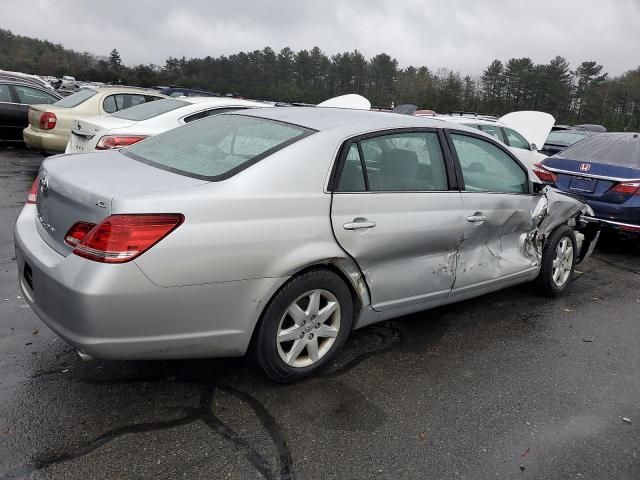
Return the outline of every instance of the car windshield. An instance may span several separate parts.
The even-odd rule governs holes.
[[[619,166],[636,169],[640,168],[640,134],[600,134],[592,136],[564,150],[556,156],[568,159],[596,163]]]
[[[545,143],[557,144],[564,145],[571,145],[583,139],[588,136],[588,133],[579,131],[571,130],[557,130],[551,132],[547,138]]]
[[[191,103],[180,100],[170,99],[164,99],[162,100],[148,102],[131,107],[112,114],[112,116],[129,120],[138,121],[146,120],[179,108],[189,105]]]
[[[70,108],[76,107],[90,98],[94,96],[97,92],[91,89],[84,89],[75,93],[56,102],[54,105],[61,107]]]
[[[125,155],[156,167],[184,175],[212,181],[224,180],[262,159],[314,132],[302,127],[272,120],[234,114],[224,114],[207,118],[166,132],[122,150]]]

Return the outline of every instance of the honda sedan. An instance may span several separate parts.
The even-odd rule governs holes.
[[[386,113],[325,108],[286,107],[248,110],[205,118],[148,139],[123,150],[52,157],[44,161],[14,230],[20,283],[26,299],[39,317],[86,358],[139,359],[240,356],[250,349],[265,372],[275,381],[292,382],[315,372],[335,356],[352,329],[534,280],[548,295],[560,295],[569,283],[576,264],[590,253],[599,232],[580,218],[592,212],[584,203],[533,183],[524,167],[505,146],[480,131],[441,121]]]

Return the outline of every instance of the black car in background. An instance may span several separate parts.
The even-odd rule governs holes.
[[[583,124],[585,125],[567,126],[563,125],[555,126],[547,138],[540,152],[548,156],[552,156],[579,141],[599,133],[607,132],[605,127],[599,125]]]
[[[51,104],[56,102],[63,97],[50,90],[41,88],[34,83],[0,78],[0,143],[9,142],[23,142],[23,129],[28,126],[28,111],[30,105],[39,104]]]
[[[183,96],[190,97],[218,97],[222,96],[216,93],[201,90],[177,86],[156,86],[151,88],[155,88],[161,94],[173,97],[178,97]]]

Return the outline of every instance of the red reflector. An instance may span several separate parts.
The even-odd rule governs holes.
[[[557,175],[554,173],[548,170],[542,165],[539,163],[535,163],[532,168],[533,171],[537,176],[540,180],[546,183],[555,183],[557,180]]]
[[[45,112],[40,115],[39,124],[40,128],[44,130],[50,130],[55,128],[57,122],[57,118],[55,114],[51,112]]]
[[[96,150],[101,150],[121,148],[131,145],[145,139],[147,136],[128,136],[109,135],[101,137],[96,146]]]
[[[640,182],[632,182],[628,183],[620,183],[615,186],[611,191],[622,194],[629,195],[640,194]]]
[[[121,214],[108,217],[88,232],[74,249],[73,253],[91,260],[106,263],[122,263],[132,260],[153,246],[179,226],[184,221],[184,216],[180,214]]]
[[[72,226],[65,236],[64,240],[66,244],[72,247],[75,247],[82,242],[82,241],[86,236],[88,232],[96,226],[96,224],[85,222],[78,222]]]
[[[39,177],[36,177],[36,178],[31,187],[28,193],[27,200],[26,204],[35,204],[37,200],[38,189],[39,185]]]

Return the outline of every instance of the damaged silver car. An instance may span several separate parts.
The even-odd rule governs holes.
[[[593,213],[580,201],[533,182],[527,170],[504,145],[476,129],[425,118],[365,111],[289,107],[252,110],[206,118],[154,137],[123,150],[51,157],[44,162],[16,225],[15,236],[21,289],[37,315],[86,358],[147,359],[240,356],[251,350],[266,373],[278,382],[302,379],[328,363],[344,343],[352,329],[534,280],[547,295],[557,296],[566,288],[577,264],[592,251],[598,236],[597,225],[581,222],[581,215]]]

